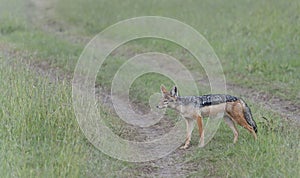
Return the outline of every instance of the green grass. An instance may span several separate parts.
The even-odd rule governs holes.
[[[82,177],[99,175],[108,176],[116,176],[121,168],[128,166],[128,164],[111,158],[105,155],[91,145],[85,138],[77,123],[73,110],[71,94],[71,88],[69,82],[54,82],[46,78],[42,78],[30,70],[20,62],[20,58],[6,58],[1,55],[0,60],[0,90],[1,94],[0,99],[0,159],[1,163],[0,168],[0,173],[1,177]]]
[[[12,44],[19,50],[24,51],[28,51],[34,55],[35,62],[47,61],[52,67],[59,67],[69,72],[74,70],[78,57],[83,49],[84,48],[78,45],[72,44],[50,34],[33,29],[31,29],[25,26],[17,26],[10,22],[8,22],[13,30],[6,34],[4,33],[0,40],[3,42],[8,42]],[[6,29],[7,27],[0,26],[1,29]]]
[[[55,177],[60,176],[75,177],[104,175],[111,176],[120,174],[119,170],[136,166],[109,158],[93,147],[84,137],[78,126],[72,110],[71,89],[67,82],[53,83],[47,79],[38,77],[15,59],[6,60],[1,56],[1,73],[0,77],[2,98],[1,96],[0,122],[1,138],[0,157],[2,163],[0,167],[1,177],[23,176],[21,177]],[[203,162],[204,172],[195,173],[194,176],[200,175],[241,176],[246,177],[250,176],[261,177],[273,175],[283,177],[291,175],[299,175],[298,169],[299,165],[299,135],[298,128],[284,122],[275,114],[262,110],[259,106],[251,105],[255,112],[254,116],[259,126],[259,138],[256,143],[249,133],[239,127],[240,133],[240,139],[236,145],[232,145],[232,134],[229,128],[223,123],[212,141],[203,149],[195,149],[191,155],[186,155],[186,162]],[[192,146],[197,146],[198,136],[196,130],[193,137]],[[262,116],[273,120],[270,126],[263,122]],[[117,130],[123,130],[115,126],[111,126]],[[109,114],[108,121],[112,118]]]
[[[223,65],[227,80],[230,82],[264,91],[293,101],[299,104],[299,82],[294,82],[299,80],[300,63],[298,46],[300,45],[300,33],[298,29],[300,28],[300,19],[298,15],[300,10],[300,5],[298,1],[262,1],[258,2],[222,1],[216,1],[212,2],[208,1],[186,1],[183,3],[180,1],[134,1],[124,0],[120,5],[119,1],[103,1],[89,0],[84,3],[80,3],[80,0],[75,1],[71,0],[62,0],[57,5],[57,12],[59,17],[63,19],[68,23],[75,26],[81,26],[81,33],[88,35],[95,35],[106,27],[115,23],[121,20],[138,16],[149,15],[164,16],[174,18],[186,23],[192,26],[207,38],[218,55]],[[179,51],[171,47],[170,43],[163,43],[159,44],[151,42],[147,39],[137,43],[151,49],[161,51]]]
[[[32,55],[31,59],[35,62],[47,61],[51,65],[54,67],[59,67],[69,72],[74,70],[77,60],[84,46],[73,44],[54,35],[43,31],[30,24],[27,18],[29,17],[28,14],[30,9],[25,8],[30,5],[24,1],[18,0],[9,1],[5,0],[1,0],[0,23],[0,42],[5,43],[9,43],[15,48],[20,51],[29,51]]]
[[[66,93],[70,91],[69,86],[58,84],[49,84],[49,81],[37,77],[19,64],[13,64],[17,61],[10,58],[11,62],[1,58],[1,94],[2,92],[0,113],[1,117],[1,152],[1,177],[29,177],[34,176],[51,177],[55,175],[64,176],[79,176],[79,168],[83,165],[82,156],[84,156],[82,148],[83,144],[77,144],[84,141],[81,135],[72,111],[70,96]]]
[[[300,45],[299,34],[300,21],[296,14],[299,9],[298,1],[284,2],[274,2],[238,3],[233,11],[232,3],[211,2],[194,2],[188,1],[180,7],[177,1],[149,2],[138,2],[132,7],[132,1],[122,1],[122,8],[117,1],[100,2],[90,0],[83,3],[66,0],[56,3],[56,10],[57,14],[53,19],[61,20],[80,29],[82,27],[83,34],[91,36],[102,30],[109,25],[121,20],[142,15],[160,15],[178,19],[194,27],[207,38],[218,55],[221,61],[228,81],[234,83],[263,91],[299,103],[299,82],[293,82],[299,80],[300,60],[298,59],[299,53],[296,47]],[[24,17],[20,18],[19,11],[7,11],[12,3],[6,3],[6,14],[4,10],[0,28],[2,40],[16,43],[21,49],[25,48],[33,51],[37,51],[41,58],[45,58],[51,64],[65,68],[71,72],[74,68],[78,57],[84,46],[72,44],[55,36],[30,27],[25,22]],[[149,50],[163,52],[179,57],[192,71],[205,75],[199,64],[196,65],[190,54],[169,42],[146,39],[128,43],[132,50],[138,52]],[[118,16],[110,14],[115,12],[121,12]],[[290,11],[284,11],[288,6]],[[81,12],[88,8],[90,11]],[[212,9],[218,9],[217,13]],[[183,11],[187,13],[177,13]],[[269,81],[273,82],[266,85]]]
[[[260,2],[206,1],[199,2],[189,1],[138,1],[134,3],[128,0],[122,1],[102,1],[90,0],[83,2],[79,0],[63,0],[54,5],[56,14],[53,20],[63,21],[76,29],[74,34],[92,36],[117,21],[141,15],[160,15],[178,19],[194,27],[207,38],[218,55],[222,63],[226,77],[231,83],[254,88],[299,104],[300,54],[298,48],[300,44],[300,19],[298,15],[300,5],[298,1],[264,1]],[[125,169],[133,169],[138,165],[123,162],[108,157],[93,147],[85,138],[78,126],[72,108],[71,87],[68,82],[53,83],[47,79],[39,77],[19,62],[24,56],[13,59],[0,55],[0,135],[0,177],[96,177],[100,175],[106,177],[116,176],[126,173]],[[231,130],[223,123],[212,141],[203,149],[194,149],[190,155],[185,155],[186,162],[200,163],[204,170],[190,175],[196,177],[200,176],[245,177],[295,177],[299,174],[299,125],[285,123],[279,116],[264,109],[258,104],[250,103],[259,130],[257,143],[245,129],[239,127],[240,135],[238,143],[233,146]],[[0,43],[14,46],[18,52],[29,51],[29,57],[24,57],[33,62],[47,61],[53,67],[58,67],[71,74],[78,58],[85,44],[75,44],[65,39],[41,30],[29,23],[24,15],[26,3],[20,0],[1,0]],[[195,64],[192,56],[178,46],[162,40],[146,40],[132,41],[119,49],[124,55],[111,55],[99,72],[97,80],[98,84],[109,90],[115,73],[126,60],[128,53],[142,52],[154,50],[167,53],[179,58],[191,71],[205,75],[199,64]],[[147,102],[152,93],[159,92],[159,87],[162,82],[169,88],[173,83],[159,74],[146,74],[136,79],[130,88],[130,98],[133,103],[147,108]],[[118,135],[134,134],[124,128],[115,116],[104,108],[100,108],[106,116],[106,122]],[[198,141],[197,132],[193,134],[192,147],[196,146]],[[268,118],[271,123],[266,123],[262,117]],[[202,93],[208,90],[199,86]]]

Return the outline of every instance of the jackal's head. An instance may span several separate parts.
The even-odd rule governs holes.
[[[169,107],[170,108],[174,108],[176,106],[178,94],[178,91],[176,86],[173,87],[169,93],[163,85],[161,85],[161,89],[162,97],[158,105],[157,104],[157,108],[161,109]]]

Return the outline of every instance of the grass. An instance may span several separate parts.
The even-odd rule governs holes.
[[[6,0],[1,0],[0,25],[0,41],[3,43],[8,43],[12,44],[17,50],[22,51],[28,51],[36,56],[30,60],[35,60],[34,62],[46,61],[55,68],[57,66],[67,71],[73,71],[75,67],[76,62],[84,46],[82,46],[68,42],[58,37],[53,34],[46,33],[29,23],[26,15],[28,15],[30,9],[26,9],[27,6],[29,6],[26,2],[19,0],[8,1]]]
[[[77,46],[79,45],[69,43],[56,37],[34,29],[31,29],[25,26],[19,25],[21,26],[15,26],[12,22],[8,22],[7,26],[10,26],[9,30],[4,26],[0,27],[6,31],[11,31],[1,34],[3,35],[1,39],[2,42],[9,42],[14,44],[15,48],[21,50],[25,50],[29,51],[36,56],[36,60],[37,59],[43,59],[39,61],[37,60],[35,62],[47,61],[51,65],[54,67],[57,66],[67,71],[73,71],[75,67],[76,62],[81,51],[83,47]]]
[[[76,34],[91,36],[120,20],[142,15],[161,15],[178,19],[194,27],[207,38],[221,60],[227,80],[238,85],[252,87],[299,104],[299,71],[300,67],[298,47],[300,43],[299,33],[300,21],[298,15],[300,6],[298,1],[283,1],[241,2],[207,1],[199,2],[187,1],[183,4],[179,1],[138,1],[134,3],[127,0],[120,2],[115,0],[98,2],[94,0],[89,0],[83,3],[79,0],[62,0],[55,4],[55,19],[76,27]],[[127,169],[134,169],[137,165],[112,159],[94,148],[84,137],[77,124],[72,108],[70,83],[64,81],[53,83],[48,79],[39,77],[21,64],[22,56],[12,59],[1,54],[0,61],[0,123],[0,173],[1,177],[96,177],[100,175],[106,177],[124,175],[133,176]],[[250,103],[259,131],[259,139],[256,143],[248,132],[240,128],[240,138],[236,146],[232,144],[232,133],[223,123],[212,141],[203,149],[194,149],[191,154],[184,155],[186,162],[199,163],[204,167],[202,171],[191,173],[192,177],[204,176],[241,177],[295,177],[299,174],[299,138],[298,125],[293,125],[281,120],[280,116],[264,109],[258,104]],[[31,62],[47,61],[53,67],[59,67],[68,74],[73,71],[84,44],[74,44],[53,34],[45,32],[30,24],[22,14],[26,9],[26,3],[20,0],[9,1],[1,0],[0,42],[15,46],[16,51],[29,51]],[[148,39],[135,41],[125,45],[123,51],[127,52],[128,46],[132,53],[154,50],[167,53],[179,58],[191,71],[205,75],[199,65],[195,65],[191,55],[179,47],[166,41]],[[154,73],[141,76],[135,80],[130,89],[130,98],[133,103],[146,108],[149,96],[157,91],[162,82],[168,87],[173,84],[163,76]],[[128,54],[121,56],[115,55],[110,56],[99,72],[97,80],[100,85],[108,89],[115,73],[126,60]],[[106,119],[109,126],[115,128],[115,132],[121,135],[126,131],[114,115],[102,108],[108,114]],[[193,147],[197,145],[197,133],[195,130],[192,142]],[[265,121],[262,116],[268,118],[270,123]],[[132,174],[139,175],[139,171]]]
[[[120,7],[116,1],[103,2],[104,4],[90,0],[84,3],[65,0],[60,1],[56,4],[57,20],[62,20],[80,29],[82,34],[90,36],[94,35],[108,26],[108,20],[112,24],[120,20],[141,15],[161,15],[178,19],[194,27],[207,38],[218,55],[222,63],[225,73],[226,79],[230,82],[264,91],[292,101],[298,104],[299,100],[299,82],[292,82],[299,80],[299,75],[300,63],[298,59],[299,54],[297,47],[300,42],[298,37],[299,35],[300,20],[296,15],[299,9],[299,3],[294,1],[284,3],[280,2],[273,3],[268,1],[262,2],[238,4],[235,11],[232,10],[231,3],[220,3],[201,2],[195,3],[188,1],[179,9],[177,2],[172,2],[164,1],[157,4],[150,2],[137,2],[133,8],[130,1],[123,1],[122,10],[122,15],[116,16],[110,14],[116,11],[120,12]],[[79,45],[71,44],[50,34],[29,28],[17,11],[3,13],[3,18],[5,23],[1,23],[1,33],[4,40],[16,43],[22,48],[38,51],[42,58],[46,58],[50,63],[72,71],[83,46]],[[198,72],[205,77],[203,70],[198,71],[201,67],[193,61],[192,56],[185,52],[179,47],[169,42],[158,40],[147,40],[137,40],[131,44],[134,50],[138,52],[147,50],[158,51],[170,54],[183,60],[186,65],[193,71]],[[288,6],[290,9],[288,13],[283,9]],[[187,12],[183,14],[179,13],[180,9]],[[218,13],[214,13],[213,9],[219,9]],[[214,20],[208,22],[204,17]],[[173,7],[166,9],[167,4]],[[88,8],[88,12],[81,12]],[[274,81],[270,84],[266,85],[269,81]],[[148,7],[146,11],[142,10]],[[10,3],[6,3],[8,7]],[[78,26],[82,26],[81,30]]]
[[[216,1],[212,2],[208,1],[201,1],[197,2],[189,1],[182,3],[179,1],[151,1],[147,2],[137,1],[134,3],[131,1],[122,1],[122,5],[117,1],[103,1],[100,3],[94,0],[89,0],[84,3],[76,2],[69,0],[62,0],[57,5],[57,10],[58,16],[70,24],[76,26],[81,26],[81,33],[88,35],[95,35],[109,25],[111,25],[121,20],[138,16],[149,15],[164,16],[174,18],[186,23],[192,26],[207,38],[218,55],[223,65],[226,77],[230,82],[250,87],[270,93],[295,102],[299,104],[299,82],[293,82],[299,80],[300,60],[298,59],[299,53],[298,47],[300,43],[300,33],[298,29],[300,28],[300,17],[297,15],[300,10],[300,6],[298,1],[270,1],[250,2]],[[168,51],[171,47],[171,51],[178,51],[178,48],[173,49],[169,43],[153,43],[147,39],[136,43],[154,50],[161,50]],[[271,81],[272,83],[265,85]]]
[[[82,147],[78,142],[82,142],[83,140],[73,115],[71,106],[70,105],[71,101],[67,93],[70,89],[68,86],[59,84],[58,85],[52,84],[49,85],[49,81],[37,77],[18,64],[13,65],[8,63],[17,63],[14,59],[7,60],[1,59],[1,93],[5,94],[1,99],[1,152],[1,177],[33,177],[40,176],[44,177],[56,175],[63,176],[79,176],[78,170],[82,165],[81,156],[83,156]]]
[[[125,162],[115,160],[103,154],[95,148],[86,140],[77,123],[73,110],[71,95],[71,85],[67,82],[54,82],[46,78],[42,78],[30,70],[20,62],[20,58],[11,59],[5,59],[1,54],[0,61],[0,90],[2,94],[0,98],[0,141],[1,145],[0,150],[0,157],[1,161],[0,172],[1,177],[80,177],[100,175],[107,176],[116,176],[121,168],[128,166]]]

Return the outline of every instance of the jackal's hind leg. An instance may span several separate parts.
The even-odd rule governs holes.
[[[187,149],[189,147],[191,139],[191,135],[194,128],[194,120],[189,118],[186,118],[186,122],[187,132],[186,140],[184,145],[179,148],[182,149]]]
[[[244,113],[242,105],[239,103],[235,103],[237,104],[234,104],[232,109],[230,113],[229,111],[228,114],[231,118],[233,120],[241,126],[248,130],[253,136],[256,140],[257,138],[257,136],[253,128],[248,124],[244,115]]]
[[[225,123],[230,127],[233,132],[234,136],[233,143],[236,143],[238,139],[238,131],[236,127],[234,122],[233,121],[230,117],[231,116],[224,116]]]

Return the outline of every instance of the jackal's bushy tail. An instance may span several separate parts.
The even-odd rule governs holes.
[[[253,119],[252,114],[250,109],[246,103],[246,102],[241,99],[240,98],[242,105],[243,103],[243,107],[244,115],[248,124],[252,127],[255,132],[256,134],[257,132],[257,126],[254,120]]]

